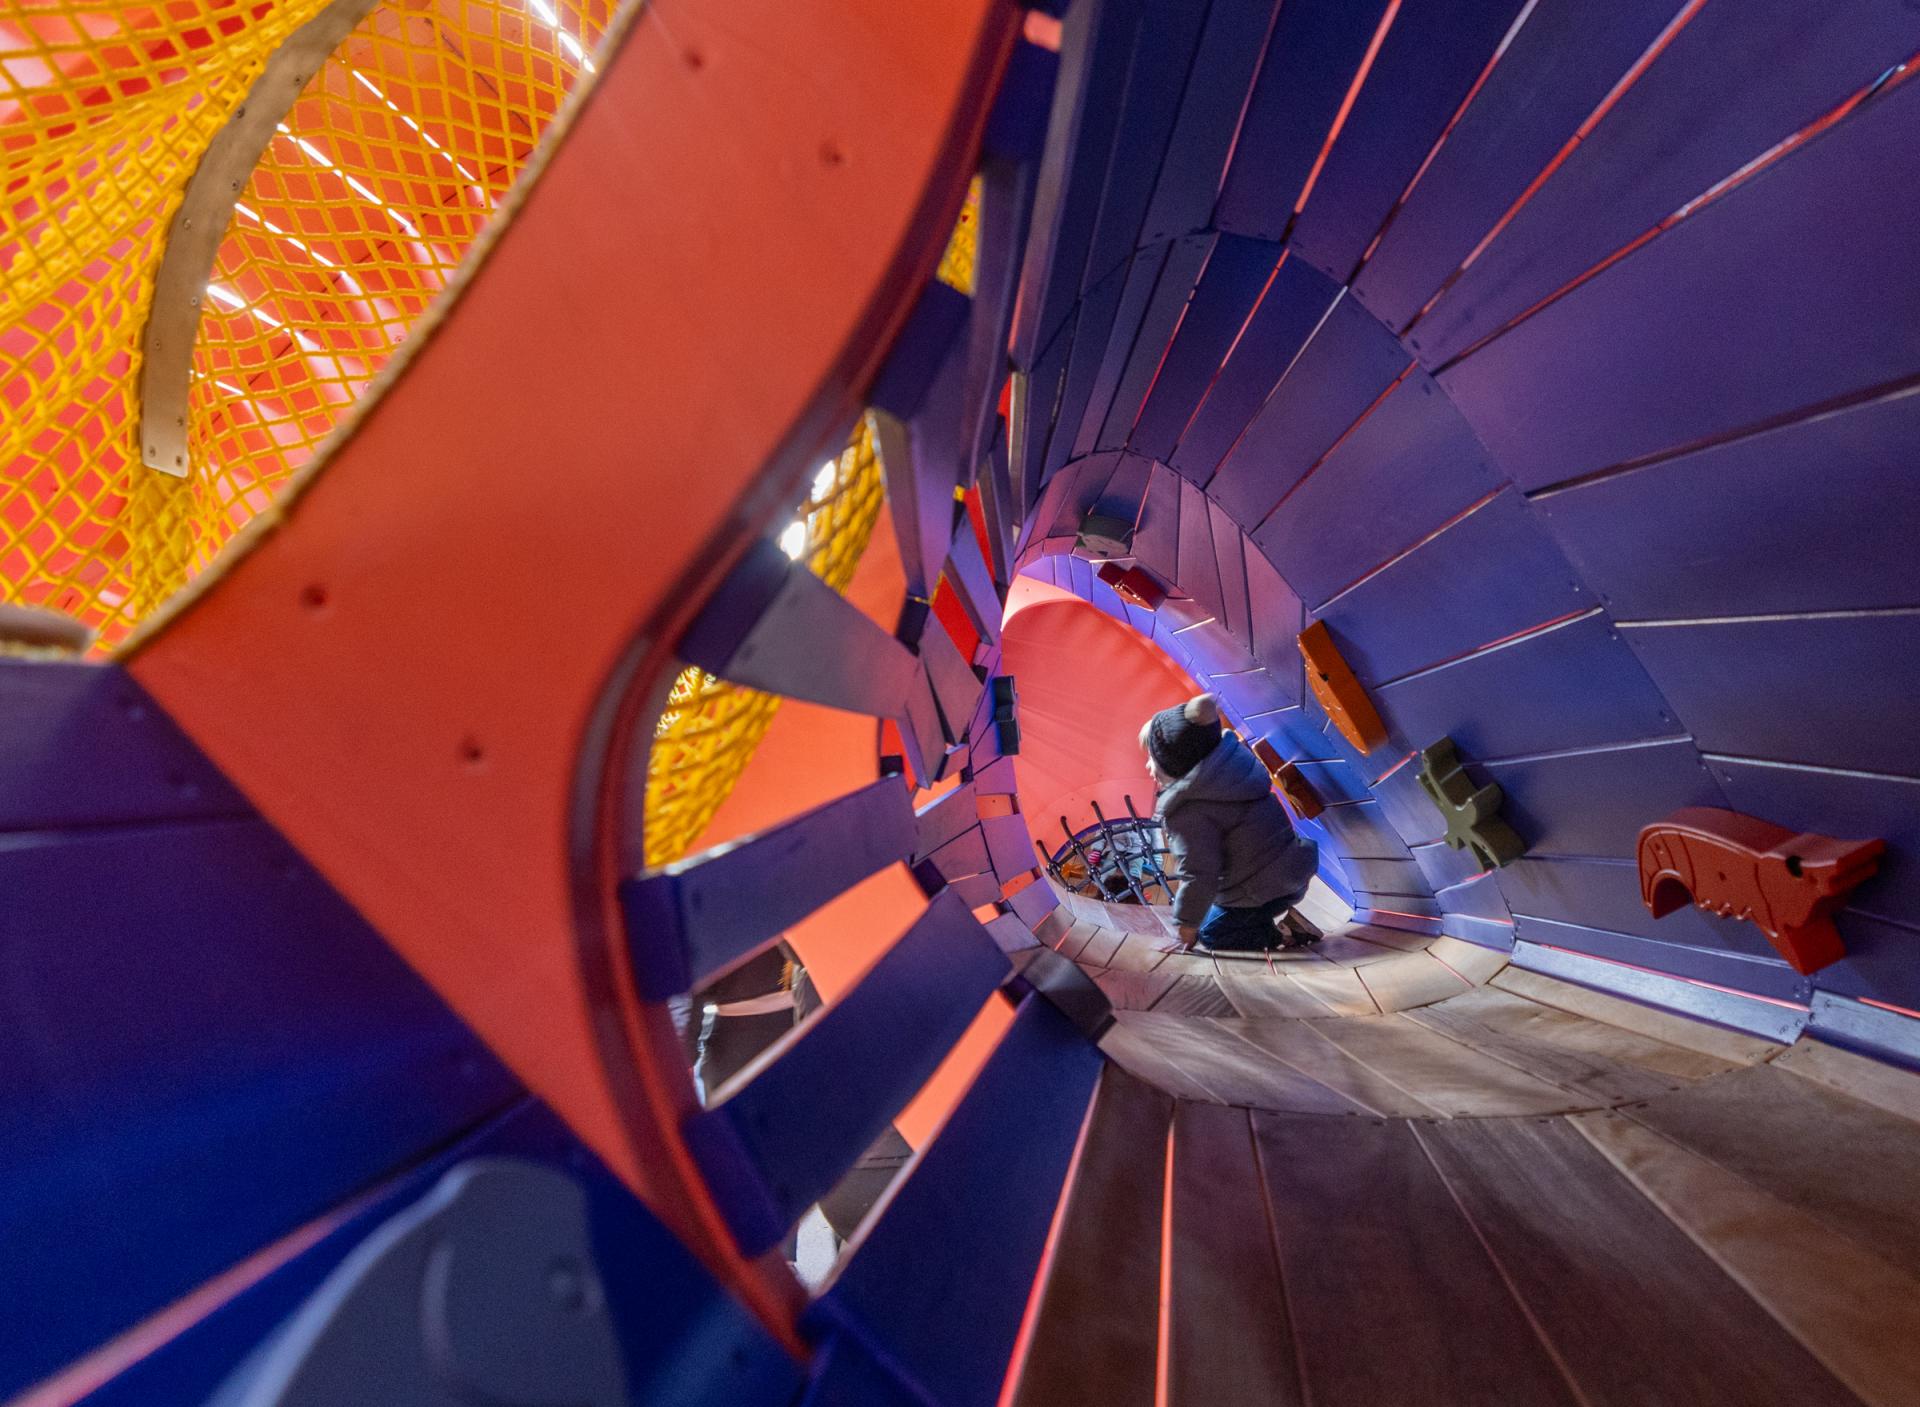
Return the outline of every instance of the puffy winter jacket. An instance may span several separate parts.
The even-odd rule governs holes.
[[[1216,748],[1187,774],[1161,791],[1156,808],[1177,865],[1173,876],[1180,882],[1173,907],[1177,922],[1197,926],[1213,903],[1228,908],[1253,908],[1304,890],[1317,868],[1317,845],[1295,833],[1286,811],[1273,792],[1270,774],[1236,736],[1225,732]]]

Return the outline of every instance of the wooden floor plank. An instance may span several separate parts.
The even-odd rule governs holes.
[[[1284,1407],[1302,1402],[1279,1272],[1265,1222],[1264,1198],[1246,1112],[1182,1102],[1175,1112],[1170,1219],[1170,1316],[1166,1364],[1169,1407]]]
[[[1690,1079],[1621,1056],[1638,1054],[1651,1063],[1672,1064],[1674,1057],[1703,1066],[1702,1075],[1724,1072],[1728,1067],[1691,1051],[1682,1051],[1617,1028],[1607,1027],[1491,989],[1479,988],[1443,1003],[1404,1013],[1407,1020],[1483,1052],[1596,1104],[1616,1104],[1652,1098],[1682,1088]]]
[[[1078,960],[1082,952],[1099,931],[1098,926],[1090,920],[1078,917],[1058,944],[1057,951],[1068,958]]]
[[[1280,1058],[1283,1062],[1373,1113],[1384,1116],[1435,1117],[1441,1112],[1355,1058],[1336,1044],[1317,1034],[1319,1028],[1333,1023],[1327,1021],[1253,1020],[1220,1019],[1212,1023]]]
[[[1350,937],[1376,946],[1402,952],[1416,952],[1426,950],[1435,940],[1434,936],[1370,923],[1352,925],[1347,931]]]
[[[1350,968],[1389,960],[1397,956],[1397,950],[1385,948],[1335,931],[1324,936],[1321,941],[1306,948],[1293,951],[1306,955],[1316,956],[1343,967]]]
[[[1374,1019],[1316,1023],[1315,1030],[1367,1066],[1444,1114],[1456,1117],[1494,1117],[1554,1113],[1588,1106],[1589,1102],[1395,1014]]]
[[[1705,1054],[1734,1065],[1752,1065],[1769,1059],[1782,1049],[1778,1044],[1642,1005],[1509,965],[1491,980],[1492,986],[1558,1009],[1639,1033],[1665,1043]]]
[[[1190,1079],[1209,1093],[1211,1102],[1259,1109],[1323,1115],[1359,1115],[1369,1111],[1297,1070],[1262,1048],[1238,1038],[1212,1022],[1180,1017],[1165,1017],[1156,1012],[1130,1014],[1121,1019],[1134,1033],[1151,1044]]]
[[[1129,935],[1123,931],[1103,924],[1096,924],[1095,931],[1075,960],[1085,965],[1105,967]]]
[[[1920,1075],[1812,1038],[1804,1038],[1772,1063],[1774,1069],[1783,1069],[1912,1122],[1920,1122]]]
[[[1920,1126],[1783,1070],[1764,1066],[1735,1072],[1663,1097],[1633,1111],[1634,1118],[1732,1172],[1911,1274],[1920,1275]]]
[[[1425,952],[1399,954],[1388,962],[1368,965],[1355,970],[1382,1011],[1393,1012],[1429,1005],[1461,994],[1470,989],[1470,984],[1455,971]]]
[[[1512,1404],[1573,1404],[1577,1401],[1409,1127],[1399,1120],[1328,1121],[1255,1113],[1253,1122],[1303,1379],[1314,1407],[1375,1407],[1379,1404],[1443,1404],[1447,1407],[1508,1407]],[[1367,1320],[1389,1331],[1355,1334],[1355,1310],[1362,1305]]]
[[[1135,1076],[1175,1096],[1209,1102],[1220,1102],[1212,1091],[1172,1058],[1167,1051],[1127,1020],[1118,1018],[1101,1037],[1100,1049],[1113,1061]]]
[[[1857,1399],[1564,1119],[1501,1119],[1412,1126],[1589,1407],[1672,1403],[1698,1407],[1739,1407],[1790,1402],[1799,1407],[1845,1407]]]
[[[1509,953],[1447,936],[1432,939],[1432,943],[1427,951],[1456,971],[1471,985],[1483,985],[1509,964]]]
[[[1107,968],[1091,974],[1116,1010],[1144,1011],[1150,1008],[1176,980],[1175,975],[1156,972],[1146,973]]]
[[[1153,1407],[1158,1349],[1161,1233],[1165,1184],[1163,1158],[1174,1103],[1170,1097],[1109,1064],[1102,1074],[1091,1121],[1014,1400],[1018,1407],[1109,1407]]]
[[[1920,1281],[1846,1238],[1834,1236],[1817,1221],[1621,1113],[1575,1115],[1570,1122],[1863,1401],[1878,1407],[1910,1407],[1920,1389]]]
[[[1234,1014],[1234,1008],[1212,972],[1186,973],[1179,976],[1151,1009],[1155,1013],[1193,1017],[1228,1016]]]
[[[1165,951],[1166,937],[1147,934],[1129,934],[1123,943],[1108,956],[1107,965],[1108,969],[1144,972],[1157,971],[1170,955]]]
[[[1320,968],[1302,968],[1289,971],[1289,976],[1299,987],[1318,1000],[1334,1015],[1370,1015],[1378,1013],[1378,1008],[1364,985],[1352,969],[1329,966]]]
[[[1229,960],[1217,963],[1216,977],[1238,1016],[1253,1018],[1320,1018],[1328,1015],[1327,1006],[1294,983],[1285,971],[1270,971],[1264,966]]]

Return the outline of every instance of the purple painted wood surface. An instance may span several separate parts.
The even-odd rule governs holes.
[[[1210,262],[1218,237],[1209,234],[1186,236],[1172,242],[1158,281],[1140,320],[1095,445],[1100,448],[1122,448],[1128,445],[1129,435],[1160,370],[1173,337],[1185,316],[1195,285]],[[1116,321],[1116,335],[1125,329]]]
[[[1704,986],[1656,971],[1643,971],[1621,964],[1632,959],[1605,960],[1570,946],[1591,936],[1597,946],[1612,946],[1608,935],[1541,923],[1537,928],[1553,936],[1542,942],[1518,938],[1513,949],[1513,965],[1607,992],[1650,1006],[1678,1012],[1785,1044],[1793,1043],[1807,1023],[1807,1011]],[[1642,951],[1659,948],[1642,943]],[[1622,939],[1629,945],[1639,940]],[[1716,979],[1701,977],[1700,983]]]
[[[1451,735],[1465,756],[1483,760],[1675,735],[1679,730],[1660,692],[1603,614],[1597,612],[1501,646],[1402,679],[1374,690],[1372,697],[1384,720],[1397,735],[1414,741]]]
[[[1920,317],[1920,281],[1909,276],[1920,249],[1920,184],[1887,178],[1906,164],[1920,134],[1920,85],[1905,82],[1441,375],[1441,380],[1510,476],[1529,490],[1707,439],[1920,373],[1920,349],[1910,331]]]
[[[927,673],[949,740],[957,743],[965,740],[968,724],[981,701],[984,685],[949,634],[936,613],[928,617],[920,640],[920,656]]]
[[[964,515],[949,548],[946,576],[970,622],[984,641],[991,645],[999,641],[1004,604],[981,550],[981,545],[970,516]]]
[[[981,874],[964,877],[949,884],[946,889],[956,895],[969,910],[998,902],[1002,897],[1000,880],[989,870]]]
[[[1049,915],[1059,907],[1059,901],[1050,884],[1043,880],[1026,886],[1005,899],[1008,909],[1030,928],[1037,928]]]
[[[1131,522],[1136,521],[1154,467],[1151,461],[1133,453],[1122,454],[1105,488],[1093,506],[1099,512]]]
[[[1281,255],[1281,245],[1229,235],[1220,237],[1199,279],[1128,440],[1135,452],[1160,460],[1168,459],[1268,282]]]
[[[1419,852],[1411,851],[1390,824],[1377,802],[1370,800],[1354,805],[1335,807],[1324,810],[1314,823],[1342,853],[1368,858],[1402,860],[1413,859]]]
[[[1366,779],[1347,763],[1340,760],[1319,761],[1303,760],[1296,764],[1303,775],[1328,806],[1367,800],[1370,794]]]
[[[1876,916],[1848,909],[1837,915],[1836,924],[1846,949],[1846,957],[1812,975],[1815,989],[1890,1003],[1912,1010],[1920,1009],[1920,962],[1914,961],[1920,949],[1920,928],[1898,925]],[[1909,1026],[1920,1030],[1920,1023],[1908,1022]]]
[[[1808,1032],[1825,1041],[1890,1062],[1910,1070],[1920,1070],[1920,1023],[1908,1016],[1816,989],[1812,1001]]]
[[[932,1074],[1011,969],[1008,960],[959,898],[949,892],[935,898],[921,917],[875,963],[851,990],[806,1022],[769,1061],[757,1062],[721,1091],[712,1107],[692,1117],[684,1129],[691,1148],[716,1184],[734,1195],[719,1198],[739,1246],[750,1257],[773,1247],[814,1202],[833,1188]]]
[[[1555,922],[1515,913],[1516,943],[1544,945],[1699,982],[1710,983],[1778,1001],[1806,1001],[1811,989],[1810,983],[1777,958],[1768,959],[1732,952],[1668,943],[1576,924]]]
[[[982,818],[980,825],[987,848],[990,866],[1003,885],[1037,867],[1037,856],[1026,818],[1016,813],[1012,815]]]
[[[1137,562],[1166,584],[1172,584],[1177,574],[1179,547],[1182,480],[1165,467],[1156,465],[1145,494],[1133,541],[1133,551]]]
[[[13,1395],[459,1135],[523,1093],[491,1053],[360,917],[271,827],[251,814],[8,834],[0,846],[0,953],[5,954],[5,1018],[0,1027],[0,1290],[8,1329],[0,1338],[0,1393]],[[157,760],[144,741],[172,731],[143,718],[140,738],[110,744],[134,765]],[[70,723],[90,723],[93,700],[82,695]],[[106,700],[116,712],[127,696],[115,689]],[[12,737],[0,767],[12,770]]]
[[[1459,887],[1468,887],[1470,882],[1479,880],[1485,873],[1470,849],[1456,849],[1442,842],[1423,845],[1410,851],[1411,860],[1417,864],[1427,884],[1449,909],[1458,907],[1447,892]]]
[[[1641,901],[1637,864],[1631,859],[1602,861],[1526,857],[1498,870],[1494,876],[1513,914],[1559,922],[1583,924],[1627,935],[1707,950],[1733,952],[1769,961],[1779,961],[1778,954],[1760,930],[1750,923],[1718,917],[1691,905],[1655,920]]]
[[[849,1252],[849,1259],[806,1316],[811,1331],[838,1324],[879,1342],[934,1402],[991,1406],[998,1393],[1103,1057],[1046,999],[1031,995],[1021,1003],[1013,1024],[963,1100]]]
[[[1885,777],[1710,757],[1709,767],[1722,786],[1733,809],[1797,831],[1809,831],[1845,839],[1883,838],[1888,844],[1876,875],[1851,894],[1849,906],[1920,927],[1920,779]]]
[[[1274,678],[1270,671],[1262,668],[1255,671],[1214,677],[1213,683],[1229,714],[1237,724],[1245,724],[1258,731],[1265,716],[1291,706],[1297,698],[1297,692]]]
[[[1445,833],[1445,823],[1436,806],[1418,782],[1418,760],[1414,759],[1373,782],[1371,791],[1384,819],[1410,847],[1437,840]]]
[[[627,916],[636,980],[645,995],[661,999],[694,989],[772,942],[780,933],[830,899],[889,865],[908,858],[915,844],[915,819],[906,787],[898,778],[885,778],[766,831],[622,884],[621,897]]]
[[[990,870],[990,863],[984,837],[977,826],[967,831],[934,852],[929,858],[929,862],[937,873],[950,882]]]
[[[0,658],[0,733],[6,739],[0,764],[0,832],[177,818],[252,815],[250,806],[161,709],[118,666]]]
[[[1385,0],[1290,0],[1283,4],[1248,106],[1214,219],[1223,230],[1278,240],[1289,231],[1295,204],[1333,126],[1385,8]]]
[[[1250,607],[1252,652],[1298,701],[1302,689],[1304,664],[1297,645],[1298,635],[1304,627],[1304,610],[1298,597],[1265,556],[1255,548],[1244,553]]]
[[[1209,492],[1244,528],[1256,528],[1283,497],[1411,363],[1394,336],[1350,297],[1334,306],[1207,484]]]
[[[1341,292],[1339,287],[1298,258],[1285,258],[1257,308],[1179,440],[1169,463],[1191,481],[1205,485],[1280,382]]]
[[[1339,760],[1337,754],[1317,725],[1311,721],[1303,707],[1291,707],[1273,715],[1251,719],[1249,726],[1275,746],[1287,761],[1312,760],[1316,761]]]
[[[1540,0],[1407,200],[1353,286],[1356,297],[1396,330],[1405,327],[1549,162],[1681,7],[1681,0],[1619,0],[1600,6],[1588,0]]]
[[[1141,229],[1168,149],[1206,13],[1204,6],[1147,4],[1143,12],[1124,89],[1124,100],[1088,255],[1083,286],[1088,286],[1128,259],[1142,242]]]
[[[1506,490],[1417,549],[1325,605],[1316,613],[1335,634],[1346,660],[1364,684],[1380,684],[1591,606],[1592,600],[1518,494]]]
[[[1904,0],[1839,0],[1814,6],[1800,0],[1750,0],[1738,5],[1705,4],[1407,339],[1429,367],[1442,364],[1582,274],[1778,143],[1819,118],[1920,49],[1920,27]]]
[[[1536,855],[1629,858],[1635,855],[1639,829],[1685,806],[1726,807],[1726,799],[1691,742],[1683,741],[1629,746],[1481,766],[1469,763],[1467,771],[1477,782],[1496,781],[1504,791],[1503,814]]]
[[[1450,911],[1443,917],[1442,930],[1446,935],[1484,947],[1500,951],[1510,951],[1514,941],[1513,923],[1486,919]]]
[[[1021,274],[1023,297],[1015,318],[1012,359],[1015,366],[1031,371],[1071,316],[1074,303],[1083,290],[1082,278],[1122,106],[1112,96],[1123,91],[1143,6],[1142,0],[1112,0],[1098,5],[1075,7],[1064,17],[1060,66],[1035,198],[1033,228]]]
[[[1248,92],[1264,49],[1276,6],[1273,0],[1215,0],[1206,7],[1206,22],[1192,71],[1205,79],[1188,83],[1140,236],[1141,244],[1194,232],[1209,223]]]
[[[1433,898],[1433,890],[1419,865],[1412,859],[1381,859],[1342,853],[1340,859],[1343,870],[1357,891],[1363,890],[1384,899],[1388,896],[1422,898]]]
[[[1179,557],[1174,582],[1182,592],[1200,604],[1206,614],[1217,619],[1224,615],[1219,569],[1216,561],[1208,500],[1201,490],[1181,480],[1182,501],[1179,526]]]
[[[1239,527],[1219,506],[1208,501],[1208,505],[1215,559],[1220,575],[1222,623],[1230,635],[1251,653],[1253,645],[1249,616],[1249,593],[1245,564],[1246,540]]]
[[[1599,597],[1622,618],[1692,617],[1907,605],[1920,602],[1920,555],[1911,550],[1913,524],[1920,521],[1920,476],[1911,471],[1920,458],[1920,387],[1617,475],[1537,496],[1533,502],[1543,521]]]
[[[1253,540],[1272,561],[1283,564],[1290,583],[1313,608],[1414,544],[1499,487],[1501,481],[1470,428],[1428,376],[1415,373],[1382,400],[1271,513],[1253,534]]]
[[[1114,271],[1085,296],[1076,329],[1078,336],[1063,384],[1057,424],[1049,451],[1050,464],[1093,452],[1138,329],[1174,244],[1152,245],[1138,252],[1127,265]]]
[[[973,784],[967,783],[954,788],[915,812],[915,838],[912,859],[922,860],[978,823],[976,791]]]
[[[1341,283],[1349,280],[1362,256],[1492,55],[1522,6],[1523,0],[1404,0],[1295,227],[1291,242],[1298,254]]]
[[[1920,728],[1901,725],[1915,716],[1915,700],[1920,697],[1920,606],[1903,612],[1621,629],[1676,713],[1706,751],[1920,777]]]
[[[1483,874],[1436,892],[1435,899],[1449,915],[1459,915],[1511,925],[1510,909],[1492,874]]]

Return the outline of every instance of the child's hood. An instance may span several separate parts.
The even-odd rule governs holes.
[[[1175,807],[1190,801],[1247,802],[1259,799],[1271,790],[1271,777],[1262,763],[1233,734],[1225,734],[1216,748],[1187,775],[1162,791],[1156,810],[1162,817]]]

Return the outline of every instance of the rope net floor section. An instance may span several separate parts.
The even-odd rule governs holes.
[[[307,83],[237,199],[202,306],[189,395],[190,472],[181,480],[144,468],[137,444],[141,339],[169,223],[207,143],[244,99],[274,50],[325,7],[325,0],[177,0],[152,8],[25,0],[0,14],[0,597],[59,609],[94,628],[105,650],[210,562],[306,461],[389,358],[463,260],[582,73],[613,12],[612,0],[411,0],[377,6]]]

